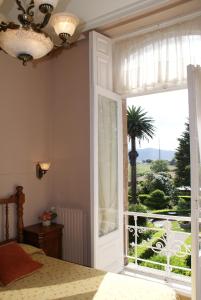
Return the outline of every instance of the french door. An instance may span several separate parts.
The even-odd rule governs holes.
[[[123,175],[123,162],[122,123],[122,104],[120,96],[112,92],[112,56],[111,41],[106,37],[95,32],[90,33],[91,83],[91,155],[91,210],[92,264],[93,267],[107,271],[118,272],[122,270],[123,266]]]
[[[188,82],[189,102],[190,130],[191,164],[191,219],[192,241],[192,300],[201,300],[201,243],[200,234],[201,228],[200,224],[201,210],[201,178],[201,69],[198,65],[197,67],[190,65],[188,68]]]

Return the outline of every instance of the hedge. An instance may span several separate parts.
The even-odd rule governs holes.
[[[147,194],[139,194],[138,197],[140,203],[145,204],[145,203],[150,196]]]
[[[187,268],[188,266],[185,259],[180,258],[182,257],[172,256],[170,259],[170,264],[173,266],[175,266],[175,268],[172,268],[172,272],[176,274],[179,274],[187,276],[191,276],[191,272],[190,270],[188,271],[186,270],[176,269],[176,265],[178,267],[182,267]],[[140,265],[143,266],[160,270],[165,270],[165,266],[157,265],[159,264],[154,264],[154,262],[157,262],[165,264],[167,263],[167,259],[166,256],[156,254],[149,258],[149,260],[153,261],[153,263],[149,262],[141,262]]]
[[[177,214],[177,210],[175,209],[162,209],[160,210],[152,210],[151,213],[156,214],[168,215],[170,212],[175,213],[176,216]]]
[[[191,255],[188,254],[183,257],[179,257],[175,255],[170,258],[170,264],[176,267],[172,269],[172,271],[173,273],[180,274],[187,276],[191,276],[191,271],[186,270],[182,270],[175,268],[178,267],[191,268]],[[150,260],[154,262],[166,263],[167,261],[166,257],[155,253],[153,256],[149,257],[149,261]],[[163,270],[164,270],[164,266],[157,265],[153,263],[149,262],[139,262],[140,265],[156,269]],[[191,236],[189,236],[185,241],[186,244],[189,245],[191,244]],[[185,251],[185,246],[183,245],[181,250],[184,251]]]
[[[164,234],[163,230],[162,232],[158,232],[158,235],[156,235],[155,239],[153,235],[152,243],[151,247],[156,247],[157,243],[161,243],[164,247],[165,246],[165,242],[163,242]],[[145,247],[147,248],[145,249],[144,249],[138,257],[144,259],[148,259],[156,253],[150,248]]]
[[[137,250],[137,257],[140,258],[147,259],[151,256],[153,255],[153,250],[147,247],[150,242],[146,241],[144,245],[139,246],[139,244],[138,243]],[[161,237],[163,237],[164,233],[164,230],[160,230],[152,235],[151,243],[151,247],[156,246],[156,243],[160,241]],[[135,253],[135,249],[130,249],[129,254],[131,257],[133,254],[134,251]],[[152,232],[153,234],[153,229]]]
[[[177,210],[180,215],[188,215],[186,216],[190,215],[191,209],[191,197],[189,196],[178,196],[178,199]]]
[[[185,200],[189,200],[190,201],[191,200],[191,196],[181,195],[180,195],[177,197]]]
[[[157,189],[150,193],[149,197],[146,199],[144,204],[151,208],[156,209],[162,209],[166,208],[169,203],[169,196],[168,198],[166,197],[164,192],[158,189]]]

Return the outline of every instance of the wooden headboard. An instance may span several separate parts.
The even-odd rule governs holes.
[[[23,240],[23,226],[24,228],[23,221],[23,205],[25,201],[25,196],[23,192],[23,188],[22,186],[18,186],[17,188],[16,186],[16,193],[7,198],[3,199],[0,199],[0,205],[4,205],[5,207],[5,240],[3,240],[0,244],[3,243],[10,241],[9,232],[9,204],[13,204],[12,203],[16,204],[17,220],[17,235],[16,239],[18,242],[22,242]]]

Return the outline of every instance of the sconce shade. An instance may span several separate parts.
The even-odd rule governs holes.
[[[36,169],[36,174],[37,178],[41,179],[48,171],[50,167],[51,163],[49,162],[39,162],[38,164],[37,162]]]
[[[39,162],[40,168],[45,171],[48,171],[50,167],[51,163],[49,162]]]
[[[75,16],[71,14],[67,13],[56,13],[58,14],[54,14],[51,19],[51,24],[53,27],[57,35],[65,33],[71,36],[73,35],[79,23],[79,19]]]
[[[47,4],[53,6],[55,8],[57,5],[59,0],[35,0],[34,2],[36,6],[44,5]]]
[[[6,32],[0,33],[0,46],[5,52],[14,57],[19,57],[19,55],[24,54],[30,55],[33,59],[38,59],[44,56],[50,52],[53,48],[53,44],[50,38],[45,36],[44,34],[39,33],[35,32],[32,30],[26,30],[22,28],[18,29],[8,29]]]

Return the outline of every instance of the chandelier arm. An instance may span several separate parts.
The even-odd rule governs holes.
[[[8,53],[0,47],[0,51],[1,51],[8,55]]]
[[[36,24],[36,26],[40,29],[42,29],[48,25],[46,24],[48,24],[52,14],[48,12],[49,13],[46,13],[42,22],[43,23]]]
[[[26,10],[25,9],[22,5],[20,0],[16,0],[16,3],[18,7],[18,10],[20,10],[24,13],[22,14],[26,14]]]
[[[67,42],[62,42],[62,43],[58,45],[59,44],[54,44],[54,46],[52,50],[48,55],[52,53],[52,52],[56,52],[58,50],[62,48],[65,49],[69,49],[74,47],[77,46],[77,43],[73,42],[75,43],[70,43],[66,41]]]
[[[16,29],[20,28],[20,25],[18,25],[12,22],[7,23],[3,22],[1,22],[0,25],[0,32],[3,31],[5,32],[7,29]]]
[[[35,7],[34,0],[31,0],[29,5],[26,11],[26,14],[33,17],[34,16],[34,12],[31,10]]]
[[[31,24],[33,21],[34,15],[34,11],[32,11],[35,6],[34,4],[34,0],[30,0],[29,3],[29,4],[26,9],[22,5],[20,0],[16,0],[16,2],[18,6],[18,10],[22,11],[22,13],[18,15],[18,19],[23,28],[29,28]]]

